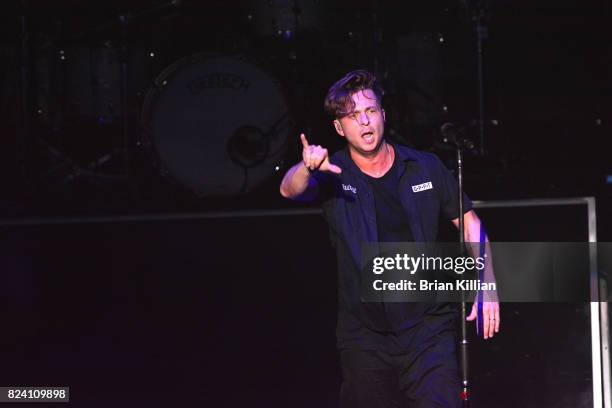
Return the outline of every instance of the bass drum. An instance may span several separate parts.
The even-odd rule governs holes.
[[[290,114],[279,82],[243,56],[214,56],[199,54],[181,60],[167,68],[154,82],[145,99],[142,112],[143,144],[148,147],[161,173],[201,196],[238,194],[247,192],[258,186],[271,177],[285,154],[289,133],[292,129]]]

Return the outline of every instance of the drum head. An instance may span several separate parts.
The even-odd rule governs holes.
[[[242,57],[196,55],[177,62],[159,76],[146,98],[143,113],[146,143],[153,151],[161,169],[174,180],[200,195],[225,195],[247,192],[269,178],[284,155],[291,121],[279,82],[249,61]]]

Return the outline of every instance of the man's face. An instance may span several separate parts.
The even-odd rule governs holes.
[[[385,113],[371,88],[365,90],[356,92],[352,96],[355,106],[352,112],[348,115],[339,119],[334,120],[334,125],[337,132],[340,136],[346,137],[350,150],[366,156],[377,152],[383,140],[384,129]]]

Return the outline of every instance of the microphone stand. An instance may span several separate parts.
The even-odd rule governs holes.
[[[464,256],[466,251],[465,242],[465,236],[463,190],[463,149],[474,150],[474,144],[470,139],[465,137],[460,129],[456,128],[454,124],[450,123],[446,123],[442,127],[443,140],[447,145],[451,145],[456,151],[458,191],[459,223],[458,227],[460,251],[460,256]],[[463,408],[469,408],[471,399],[470,398],[469,367],[467,325],[466,323],[467,311],[465,292],[463,292],[460,310],[460,332],[459,353],[461,376],[461,399]],[[479,303],[477,325],[482,324],[481,311],[481,303]],[[483,332],[478,326],[478,333]]]
[[[478,93],[479,122],[480,154],[485,155],[485,122],[484,99],[484,84],[483,61],[483,43],[488,37],[486,22],[487,17],[484,2],[481,2],[476,12],[475,18],[476,25],[477,47]]]
[[[467,408],[470,406],[469,381],[469,368],[468,349],[467,328],[466,319],[467,315],[466,310],[466,304],[465,293],[463,291],[460,312],[460,358],[461,380],[462,389],[461,393],[462,407]],[[459,235],[460,255],[463,256],[465,252],[464,219],[463,190],[463,149],[461,143],[455,143],[456,149],[457,171],[458,182],[459,216]]]
[[[488,37],[488,29],[487,24],[490,16],[487,6],[489,0],[468,0],[467,3],[471,19],[474,23],[474,29],[476,36],[476,63],[477,71],[478,111],[479,150],[480,156],[485,154],[485,84],[484,75],[484,44]]]

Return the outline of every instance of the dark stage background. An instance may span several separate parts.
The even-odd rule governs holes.
[[[136,216],[248,210],[280,210],[303,206],[280,198],[278,188],[283,172],[300,158],[299,131],[333,151],[343,146],[321,109],[327,87],[350,69],[366,68],[376,72],[385,86],[386,136],[401,143],[436,153],[453,169],[453,153],[442,142],[440,127],[447,122],[474,141],[464,163],[467,194],[478,200],[595,196],[599,241],[611,241],[612,164],[610,150],[612,76],[611,4],[602,0],[484,1],[227,1],[129,1],[25,0],[5,4],[0,19],[0,132],[1,314],[6,326],[0,339],[0,385],[71,385],[72,406],[158,406],[195,401],[204,406],[335,406],[340,379],[334,339],[336,272],[325,224],[319,216],[282,216],[118,222],[59,222],[56,217]],[[586,407],[592,404],[588,305],[504,305],[502,336],[472,346],[474,407]],[[584,207],[563,209],[482,210],[478,211],[495,241],[585,241]],[[482,76],[477,57],[479,39],[482,46]],[[10,227],[11,221],[39,219]]]

